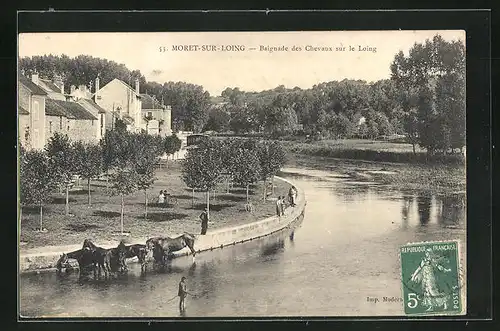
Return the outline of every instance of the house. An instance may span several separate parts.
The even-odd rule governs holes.
[[[147,94],[141,94],[142,106],[142,128],[149,134],[157,134],[163,136],[169,136],[172,134],[171,123],[171,107],[157,101],[155,97]]]
[[[40,149],[44,148],[45,138],[45,101],[47,96],[46,92],[23,75],[19,73],[18,78],[18,133],[21,144],[28,149],[32,148],[36,149]]]
[[[99,122],[97,117],[85,107],[78,102],[47,99],[46,110],[47,114],[46,121],[46,134],[47,140],[57,132],[68,135],[69,139],[73,141],[81,141],[89,143],[97,143],[100,139],[97,133],[99,132]]]
[[[95,88],[96,90],[93,96],[96,104],[106,110],[105,122],[107,131],[114,128],[116,118],[123,120],[127,126],[127,130],[134,132],[138,132],[141,130],[142,122],[142,107],[141,96],[139,92],[139,80],[135,80],[135,90],[124,82],[116,78],[101,88],[99,85],[99,76],[95,82]]]
[[[70,93],[67,100],[76,102],[89,111],[93,116],[97,118],[97,125],[94,126],[94,133],[96,136],[96,140],[100,140],[104,136],[105,132],[105,120],[106,110],[100,106],[92,99],[93,95],[90,89],[85,85],[80,85],[77,89],[75,85],[70,85]]]
[[[53,80],[43,79],[38,76],[38,74],[34,74],[31,81],[47,93],[45,109],[44,139],[45,143],[57,132],[63,134],[67,134],[72,141],[79,141],[96,143],[100,140],[99,119],[99,108],[93,108],[93,112],[87,102],[83,105],[70,95],[65,93],[64,84],[59,76],[55,76]]]

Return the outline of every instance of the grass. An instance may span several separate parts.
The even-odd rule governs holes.
[[[86,187],[82,181],[82,190],[70,192],[70,213],[75,216],[64,216],[64,195],[57,193],[53,193],[53,202],[44,207],[43,226],[48,232],[38,232],[39,224],[39,207],[23,207],[21,230],[21,241],[25,243],[21,248],[26,249],[36,247],[58,245],[67,245],[81,243],[87,238],[91,238],[98,244],[121,239],[112,233],[120,230],[120,197],[107,195],[106,183],[96,181],[92,183],[92,206],[88,207]],[[148,217],[144,219],[144,191],[136,192],[125,198],[124,219],[124,231],[131,231],[127,241],[142,240],[151,236],[175,234],[184,232],[199,233],[200,229],[199,215],[206,205],[206,197],[204,192],[195,192],[194,206],[192,206],[192,191],[187,188],[180,177],[180,165],[176,162],[169,162],[169,168],[157,170],[154,186],[149,192]],[[255,221],[274,215],[275,203],[271,201],[262,202],[263,183],[261,182],[250,188],[250,201],[256,209],[251,213],[245,211],[246,197],[246,189],[234,187],[228,195],[223,184],[216,193],[210,195],[210,220],[209,229],[238,225]],[[160,190],[167,189],[171,195],[177,198],[177,204],[164,207],[154,203]],[[275,180],[275,195],[285,195],[288,190],[288,184]]]
[[[358,139],[341,139],[339,140],[322,140],[309,143],[293,141],[281,141],[287,150],[292,153],[314,156],[359,160],[382,162],[408,163],[421,164],[453,164],[464,165],[464,160],[463,156],[459,154],[449,155],[439,155],[429,156],[424,149],[416,146],[414,155],[412,145],[407,143],[400,143],[385,141],[378,141]]]

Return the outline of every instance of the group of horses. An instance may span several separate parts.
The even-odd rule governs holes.
[[[146,244],[141,244],[125,245],[121,240],[117,247],[107,249],[97,246],[89,239],[85,239],[81,249],[71,252],[62,254],[56,264],[56,270],[60,273],[63,269],[67,271],[73,269],[71,262],[72,259],[77,261],[80,272],[84,272],[90,268],[92,268],[95,277],[100,277],[103,270],[105,277],[109,277],[110,273],[125,272],[128,270],[126,259],[137,257],[141,265],[141,271],[146,271],[148,257],[152,255],[155,262],[164,266],[172,253],[180,250],[186,247],[190,250],[194,260],[196,253],[194,248],[195,236],[189,233],[185,233],[175,238],[167,237],[155,237],[147,239]]]

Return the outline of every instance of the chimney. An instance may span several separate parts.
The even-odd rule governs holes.
[[[64,84],[61,76],[57,75],[55,75],[53,79],[53,82],[56,86],[60,88],[60,93],[63,94],[64,94]]]
[[[76,87],[75,85],[71,85],[70,88],[70,92],[72,95],[74,91],[75,93]]]
[[[32,81],[34,84],[39,85],[39,77],[38,73],[34,73],[33,75],[32,73]]]
[[[100,88],[100,80],[98,75],[95,80],[95,96],[94,101],[97,102],[98,98],[99,100],[97,93],[98,95],[98,92]]]
[[[136,79],[135,82],[135,90],[138,95],[139,93],[139,79]]]

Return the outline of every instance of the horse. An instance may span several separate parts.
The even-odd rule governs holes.
[[[162,264],[165,264],[166,260],[171,253],[178,251],[188,246],[192,254],[193,260],[194,263],[196,252],[194,246],[195,236],[189,233],[185,233],[175,238],[167,237],[159,237],[149,238],[146,242],[146,246],[149,251],[153,250],[155,257],[156,262],[162,262]]]
[[[125,245],[121,241],[117,248],[105,249],[101,247],[96,246],[90,239],[85,239],[82,249],[89,250],[92,254],[92,258],[94,266],[94,275],[97,268],[100,276],[102,270],[104,270],[105,276],[106,277],[113,271],[117,270],[118,268],[120,272],[124,270],[124,259],[125,251],[124,249]]]
[[[56,267],[58,274],[63,270],[61,269],[66,269],[66,272],[70,270],[68,267],[72,268],[69,263],[68,259],[74,259],[78,262],[80,273],[87,267],[93,265],[93,258],[92,254],[89,250],[83,249],[78,250],[67,253],[63,253],[60,257],[56,263]]]
[[[124,259],[126,258],[130,258],[137,257],[138,259],[141,264],[141,271],[145,271],[146,269],[146,257],[148,253],[147,246],[143,244],[134,244],[132,245],[126,245],[123,247],[124,251]],[[125,269],[126,270],[128,269],[126,265],[126,263],[124,263]]]

